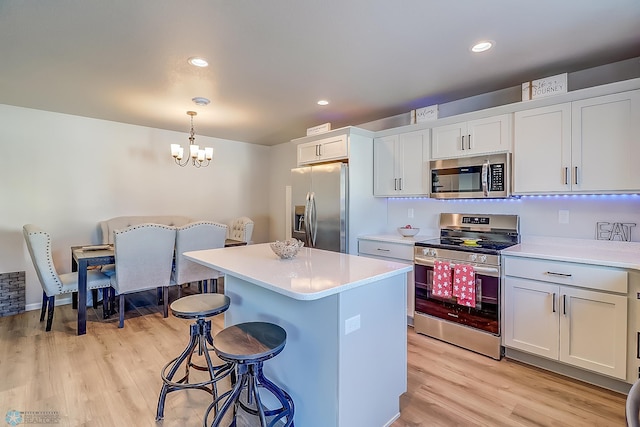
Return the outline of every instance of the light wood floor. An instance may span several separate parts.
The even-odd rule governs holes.
[[[59,426],[200,426],[203,413],[209,402],[208,395],[198,390],[168,394],[164,420],[156,424],[155,417],[158,394],[161,386],[160,371],[163,365],[182,351],[188,340],[189,321],[171,317],[164,319],[154,303],[154,293],[132,297],[128,302],[124,329],[118,329],[116,319],[101,320],[101,310],[90,310],[86,336],[76,337],[75,311],[68,305],[56,308],[52,332],[45,333],[38,310],[0,319],[0,417],[11,411],[55,411],[59,416]],[[497,361],[414,333],[411,327],[408,332],[408,391],[400,399],[401,417],[391,427],[446,426],[624,426],[624,395],[605,390],[508,360]],[[222,328],[222,316],[214,318],[214,334]],[[374,426],[345,426],[350,427],[378,427]]]

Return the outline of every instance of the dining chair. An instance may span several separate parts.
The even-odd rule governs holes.
[[[115,273],[110,279],[111,286],[119,298],[119,328],[124,328],[125,295],[149,289],[163,288],[165,292],[163,300],[165,316],[168,317],[168,287],[171,282],[172,265],[176,235],[175,227],[156,224],[141,224],[114,231]]]
[[[227,238],[234,240],[242,241],[248,244],[250,243],[254,227],[254,223],[249,217],[243,216],[234,219],[229,225]]]
[[[227,233],[227,226],[223,224],[210,221],[199,221],[176,228],[175,262],[172,280],[172,284],[178,285],[178,295],[181,296],[181,291],[182,285],[194,282],[198,282],[202,281],[204,285],[210,280],[216,286],[215,290],[217,293],[217,280],[220,275],[218,271],[189,260],[183,254],[190,251],[221,248],[225,247],[225,241]]]
[[[627,427],[640,427],[640,380],[636,380],[632,386],[627,396],[625,404],[625,415]]]
[[[78,272],[58,274],[54,264],[52,252],[51,234],[34,224],[27,224],[22,227],[26,244],[38,278],[43,289],[43,295],[40,320],[42,322],[48,310],[46,328],[47,332],[51,330],[55,304],[55,296],[78,291]],[[109,278],[97,270],[88,270],[87,275],[87,290],[104,288],[109,290],[110,284]]]

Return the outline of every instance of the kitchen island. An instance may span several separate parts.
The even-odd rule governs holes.
[[[282,353],[264,364],[265,375],[289,392],[295,403],[294,424],[307,427],[389,426],[399,415],[399,396],[406,391],[407,378],[406,337],[406,274],[413,266],[304,247],[293,260],[281,260],[271,250],[268,243],[247,246],[197,251],[184,253],[187,258],[225,273],[225,294],[231,298],[231,306],[225,314],[225,326],[250,321],[264,321],[278,324],[287,331],[287,344]]]

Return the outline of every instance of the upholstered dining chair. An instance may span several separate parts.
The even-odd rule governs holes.
[[[46,331],[51,331],[55,304],[55,296],[78,291],[78,272],[58,274],[53,261],[51,235],[39,227],[33,224],[27,224],[22,227],[26,244],[37,275],[43,289],[43,296],[40,320],[42,322],[48,310]],[[110,288],[109,278],[97,270],[88,270],[87,275],[87,289]]]
[[[242,241],[248,244],[250,243],[254,227],[254,223],[249,217],[243,216],[234,219],[229,225],[227,238],[234,240]]]
[[[219,276],[219,272],[189,260],[183,254],[184,252],[200,250],[221,248],[225,246],[225,241],[227,233],[227,225],[209,221],[199,221],[176,228],[175,263],[172,280],[172,284],[178,285],[178,293],[180,298],[182,285],[194,282],[207,281],[211,280],[215,284],[217,289],[217,280]]]
[[[625,411],[627,427],[640,427],[640,380],[636,380],[629,392],[626,399]]]
[[[115,273],[110,279],[111,286],[119,297],[119,328],[124,328],[125,295],[149,289],[163,288],[165,294],[163,300],[165,316],[168,317],[168,287],[171,282],[172,265],[176,235],[175,227],[156,224],[141,224],[114,231]]]

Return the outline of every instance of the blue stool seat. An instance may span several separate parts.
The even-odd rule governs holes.
[[[221,360],[234,364],[236,368],[237,380],[233,388],[220,396],[210,405],[205,414],[204,425],[208,426],[207,422],[211,411],[215,408],[216,415],[211,427],[219,427],[227,411],[233,404],[233,418],[230,426],[236,426],[237,411],[241,410],[253,416],[259,416],[261,427],[272,427],[276,425],[286,427],[293,426],[294,404],[288,393],[266,378],[263,373],[263,362],[274,357],[284,349],[286,342],[286,331],[278,325],[264,322],[249,322],[235,325],[226,328],[216,335],[213,346],[216,353]],[[265,390],[272,394],[280,403],[281,407],[274,409],[266,409],[262,403],[260,390]],[[219,411],[217,406],[224,401]]]
[[[227,376],[234,373],[234,365],[228,362],[217,366],[212,363],[210,353],[213,349],[213,339],[211,333],[211,321],[205,319],[221,313],[227,310],[230,304],[229,297],[219,294],[198,294],[177,299],[170,306],[173,315],[180,318],[197,320],[190,326],[190,339],[189,343],[183,352],[164,366],[161,372],[163,383],[158,402],[156,420],[164,419],[164,407],[166,396],[170,392],[187,389],[199,389],[210,393],[215,401],[218,396],[216,382]],[[210,379],[194,383],[189,383],[189,372],[190,368],[202,371],[208,371]],[[198,356],[204,356],[207,366],[201,366],[192,362],[192,357],[197,348]],[[185,367],[185,375],[177,381],[172,380],[174,376],[183,363]]]

